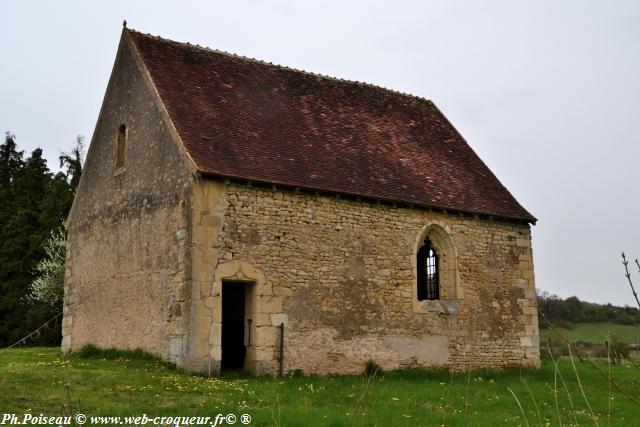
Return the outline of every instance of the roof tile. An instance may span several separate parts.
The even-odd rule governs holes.
[[[493,174],[431,101],[367,84],[347,81],[313,74],[234,55],[125,30],[131,37],[185,146],[202,173],[356,195],[426,206],[535,222],[535,218],[523,208]]]

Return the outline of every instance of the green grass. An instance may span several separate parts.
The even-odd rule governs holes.
[[[625,342],[633,344],[640,341],[640,327],[632,325],[624,325],[609,323],[580,323],[571,329],[557,328],[568,340],[575,341],[581,341],[596,344],[602,344],[609,339],[609,331],[614,335],[622,338]],[[546,342],[549,336],[553,336],[552,329],[540,329],[540,339],[542,343]]]
[[[212,379],[187,375],[143,354],[95,352],[85,359],[76,354],[66,358],[60,357],[56,348],[27,348],[0,352],[0,412],[60,415],[63,405],[68,403],[65,384],[69,384],[72,405],[87,415],[121,416],[146,414],[156,416],[214,416],[219,413],[251,414],[253,421],[250,425],[321,426],[362,425],[407,426],[464,426],[526,426],[525,421],[508,387],[517,395],[531,426],[559,425],[555,409],[553,364],[546,359],[541,370],[510,369],[500,372],[480,371],[454,376],[445,371],[410,370],[387,372],[381,377],[369,378],[364,376],[271,378],[225,377]],[[576,362],[582,384],[600,426],[627,426],[636,423],[640,408],[614,389],[609,400],[608,384],[592,366]],[[567,384],[574,407],[572,411],[565,389],[559,384],[557,396],[563,425],[595,425],[580,392],[569,359],[560,362],[560,371]],[[639,395],[636,385],[640,378],[640,371],[628,366],[612,366],[612,377],[635,396]],[[540,413],[538,418],[534,400]],[[527,384],[534,398],[528,393]]]

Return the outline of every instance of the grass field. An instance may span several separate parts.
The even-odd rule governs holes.
[[[57,348],[29,348],[0,352],[0,412],[60,415],[68,401],[66,384],[68,384],[73,408],[88,415],[117,416],[146,414],[150,416],[214,416],[219,413],[251,414],[252,425],[321,426],[329,425],[488,426],[543,426],[560,425],[556,411],[553,362],[546,360],[540,370],[512,369],[500,372],[480,371],[459,375],[451,375],[445,371],[406,370],[386,373],[380,377],[353,376],[331,377],[290,377],[282,379],[225,377],[213,379],[186,375],[156,360],[126,356],[110,360],[103,358],[60,357]],[[590,411],[580,391],[570,360],[563,359],[559,370],[569,390],[568,395],[558,377],[557,402],[562,425],[628,426],[638,422],[639,407],[626,399],[623,394],[613,389],[610,396],[608,383],[591,365],[576,362],[579,376],[596,419],[590,417]],[[640,378],[640,370],[627,366],[612,366],[612,378],[638,398],[637,382]],[[509,388],[517,396],[525,414],[525,420]]]
[[[623,339],[626,343],[634,344],[640,341],[640,327],[632,325],[624,325],[609,323],[583,323],[578,325],[571,329],[557,328],[567,339],[574,341],[579,341],[588,342],[596,344],[601,344],[608,340],[609,332]],[[548,337],[554,333],[549,329],[540,329],[540,339],[542,343],[546,342]]]

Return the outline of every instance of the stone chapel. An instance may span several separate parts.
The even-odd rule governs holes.
[[[187,369],[212,374],[240,368],[257,375],[286,373],[298,370],[311,374],[360,373],[369,359],[385,369],[438,366],[459,370],[482,367],[539,366],[539,340],[530,228],[537,220],[519,204],[430,100],[363,83],[333,78],[137,32],[125,27],[87,156],[85,167],[66,226],[68,234],[62,349],[65,353],[90,343],[103,348],[143,349]]]

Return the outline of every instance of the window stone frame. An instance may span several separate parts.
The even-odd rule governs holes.
[[[412,304],[413,313],[429,313],[436,312],[442,314],[457,314],[459,307],[459,301],[462,297],[462,292],[459,285],[459,278],[457,252],[449,227],[436,222],[433,222],[424,226],[415,240],[411,257],[411,262],[413,273]],[[439,276],[439,288],[440,298],[436,300],[418,300],[417,295],[418,280],[417,265],[418,252],[428,237],[439,258],[438,272]]]

